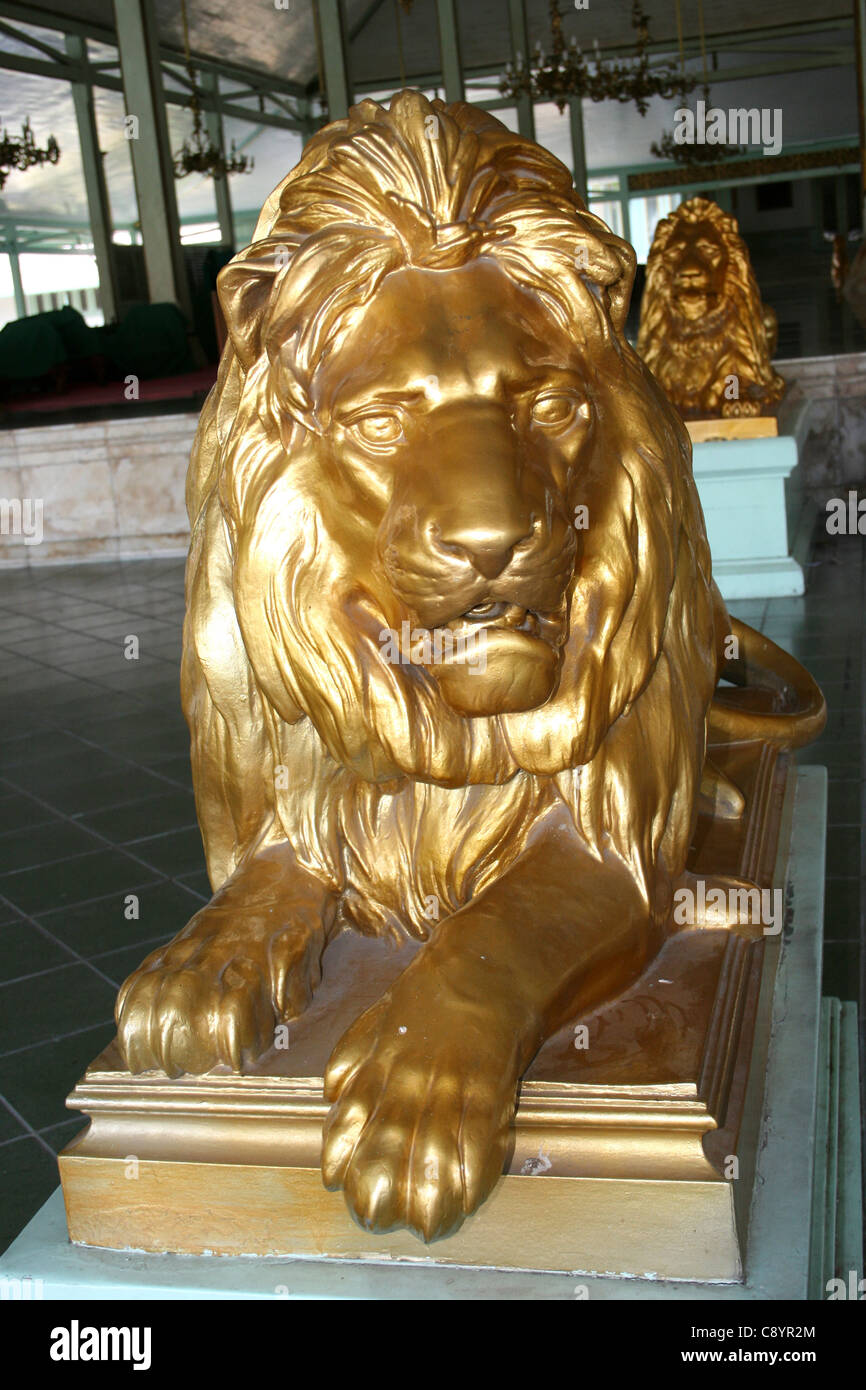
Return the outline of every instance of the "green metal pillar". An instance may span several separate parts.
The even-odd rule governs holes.
[[[459,36],[455,4],[455,0],[436,0],[441,55],[442,75],[446,102],[465,102],[465,91],[460,53]]]
[[[101,152],[99,146],[92,87],[85,83],[73,81],[70,85],[76,116],[92,240],[99,278],[101,308],[107,324],[117,319],[119,299],[112,236],[112,223],[109,199]],[[78,35],[66,34],[65,39],[66,51],[74,61],[85,64],[88,60],[86,39]]]
[[[858,109],[858,133],[861,167],[861,226],[866,227],[866,0],[854,0],[855,38],[855,52],[854,57],[857,79]]]
[[[152,0],[114,0],[117,39],[120,58],[127,120],[149,292],[151,302],[174,301],[192,321],[191,302],[180,240],[180,229],[159,57],[158,35]]]
[[[26,316],[27,310],[20,270],[19,254],[17,248],[10,244],[7,251],[10,267],[17,318],[22,318]]]
[[[329,121],[346,118],[353,98],[350,84],[342,0],[317,0],[318,27]]]
[[[582,105],[582,98],[576,97],[569,100],[569,111],[572,147],[572,157],[574,181],[576,189],[580,197],[586,202],[588,197],[587,186],[588,186]]]
[[[508,0],[512,59],[515,69],[519,69],[528,63],[529,55],[529,40],[525,4],[525,0]],[[517,99],[518,128],[521,135],[534,140],[535,136],[534,110],[532,100],[528,93],[522,93]]]
[[[221,114],[218,108],[219,90],[217,74],[211,71],[201,73],[200,78],[202,89],[207,95],[214,99],[215,105],[213,109],[206,109],[204,115],[207,134],[212,143],[216,145],[225,152],[226,148]],[[225,173],[220,173],[213,180],[221,243],[234,244],[234,232],[229,180]]]

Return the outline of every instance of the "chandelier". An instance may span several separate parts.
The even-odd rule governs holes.
[[[191,91],[190,102],[193,118],[193,129],[190,139],[184,141],[180,149],[173,157],[174,177],[179,180],[192,173],[206,174],[215,179],[232,174],[243,174],[251,172],[254,167],[254,159],[238,153],[234,139],[227,156],[222,145],[214,142],[206,134],[202,117],[199,93],[195,78],[191,57],[187,16],[185,0],[181,0],[181,9],[187,74]]]
[[[675,162],[699,172],[704,168],[721,163],[726,159],[747,155],[747,147],[726,145],[723,149],[719,144],[702,141],[677,141],[672,133],[664,132],[660,140],[651,144],[651,153],[657,158]],[[692,112],[695,126],[704,119],[710,100],[703,7],[703,0],[698,0],[698,11],[702,68],[702,92],[703,110]],[[680,1],[677,0],[676,7],[680,70],[684,72],[684,51]]]
[[[715,143],[694,141],[690,143],[678,142],[672,133],[665,131],[658,142],[654,141],[650,146],[651,153],[657,158],[675,162],[700,172],[707,167],[719,164],[730,158],[745,156],[748,152],[745,146],[722,145]],[[709,86],[705,85],[702,90],[703,111],[705,113],[710,104],[710,93]],[[694,112],[695,124],[699,123],[700,112]]]
[[[0,190],[4,186],[10,172],[14,170],[23,171],[46,163],[56,165],[60,157],[60,148],[57,141],[53,135],[49,136],[47,146],[43,149],[36,146],[29,118],[24,121],[20,139],[13,139],[5,128],[0,133]]]
[[[514,98],[527,94],[533,101],[554,102],[561,114],[571,98],[586,98],[595,102],[614,100],[624,103],[633,102],[642,116],[646,115],[650,98],[656,96],[670,99],[676,96],[682,97],[696,86],[696,79],[686,74],[683,68],[650,67],[648,51],[650,40],[648,19],[638,0],[633,0],[631,24],[637,35],[634,57],[627,62],[604,62],[596,39],[593,59],[588,61],[574,38],[566,44],[558,0],[550,0],[551,54],[545,57],[539,42],[531,65],[521,61],[516,69],[509,63],[499,88],[502,94]]]

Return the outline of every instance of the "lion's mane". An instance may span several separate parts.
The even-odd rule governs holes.
[[[193,447],[187,497],[191,526],[182,687],[190,729],[197,804],[214,888],[261,845],[280,839],[338,895],[343,919],[367,931],[407,930],[426,936],[432,894],[446,911],[456,911],[514,861],[543,816],[568,814],[591,853],[623,859],[652,903],[659,877],[682,870],[691,832],[716,665],[709,555],[684,427],[622,334],[634,267],[633,251],[584,208],[562,163],[478,109],[403,92],[385,108],[368,99],[319,133],[264,207],[253,243],[221,272],[220,293],[231,335]],[[335,333],[346,333],[388,273],[409,264],[447,272],[476,256],[492,257],[518,284],[535,292],[580,345],[597,411],[594,458],[606,481],[569,594],[569,627],[559,688],[542,708],[470,719],[449,708],[425,669],[384,662],[377,638],[382,627],[400,625],[363,591],[335,534],[345,522],[346,498],[322,502],[313,488],[321,442],[310,415],[311,381]]]
[[[774,370],[771,361],[776,339],[775,315],[763,305],[747,249],[735,219],[710,200],[694,196],[658,223],[648,258],[637,347],[637,351],[685,417],[727,414],[764,414],[772,412],[784,394],[785,382]],[[726,269],[720,306],[702,323],[695,324],[679,313],[672,289],[672,276],[665,254],[672,237],[682,226],[693,227],[703,223],[712,224],[726,253]],[[724,395],[726,377],[737,377],[739,400],[727,402]],[[696,369],[704,381],[698,393],[687,392],[683,384]]]

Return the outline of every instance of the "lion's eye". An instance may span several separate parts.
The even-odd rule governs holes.
[[[574,397],[565,393],[549,393],[535,399],[531,408],[531,415],[534,422],[544,427],[560,429],[571,423],[575,416],[578,404]]]
[[[398,442],[403,434],[401,420],[397,414],[383,412],[362,417],[354,422],[350,428],[362,442],[371,445],[385,446]]]

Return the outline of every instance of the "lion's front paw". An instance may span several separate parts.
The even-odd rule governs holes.
[[[131,1073],[160,1068],[172,1077],[184,1073],[202,1074],[223,1063],[238,1071],[273,1045],[275,1025],[280,1019],[298,1014],[307,1005],[319,974],[315,940],[300,931],[266,935],[250,930],[241,941],[235,931],[205,930],[201,927],[153,953],[126,981],[119,994],[116,1007],[119,1044]]]
[[[185,1072],[200,1074],[223,1062],[240,1071],[244,1060],[258,1055],[272,1043],[275,1020],[269,987],[254,962],[237,959],[225,968],[218,961],[197,958],[194,953],[186,965],[176,946],[149,959],[127,979],[119,995],[116,1011],[119,1043],[132,1073],[159,1068],[172,1077]]]
[[[502,1050],[460,1028],[446,1028],[443,1021],[400,1009],[396,998],[387,996],[352,1027],[334,1051],[326,1075],[326,1096],[334,1102],[325,1129],[322,1168],[326,1187],[343,1189],[349,1209],[364,1228],[383,1232],[404,1225],[427,1241],[449,1235],[487,1197],[503,1171],[516,1099],[517,1075],[507,1046]]]

